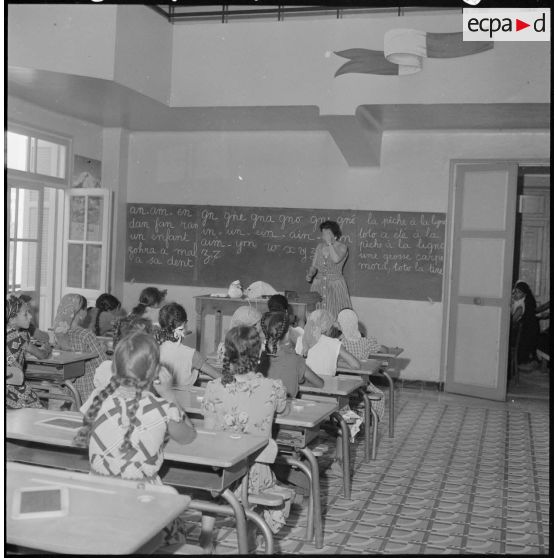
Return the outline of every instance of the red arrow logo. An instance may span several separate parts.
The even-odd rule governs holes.
[[[521,20],[516,18],[516,31],[519,31],[524,29],[531,26],[531,25]]]

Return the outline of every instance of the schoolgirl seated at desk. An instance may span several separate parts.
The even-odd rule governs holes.
[[[155,484],[162,484],[158,472],[163,463],[163,451],[167,435],[179,443],[188,444],[196,437],[195,428],[185,413],[175,404],[152,393],[151,388],[154,381],[158,376],[160,367],[158,346],[152,337],[144,332],[137,331],[123,338],[116,348],[112,365],[114,372],[108,385],[90,397],[80,409],[84,415],[83,426],[78,432],[75,439],[76,445],[89,448],[89,457],[92,474],[118,477],[123,479],[138,480]],[[164,544],[172,544],[186,541],[185,531],[179,518],[164,529]]]
[[[31,315],[28,303],[21,298],[10,296],[5,305],[6,329],[6,383],[5,402],[7,408],[16,409],[27,407],[39,408],[43,407],[35,391],[25,382],[24,371],[25,354],[28,353],[39,358],[45,358],[50,355],[51,349],[49,345],[37,346],[33,344],[28,330],[31,320]]]

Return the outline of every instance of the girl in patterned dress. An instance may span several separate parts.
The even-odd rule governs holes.
[[[51,352],[50,346],[39,346],[32,344],[28,329],[31,321],[31,314],[28,304],[19,298],[11,296],[6,302],[5,314],[6,318],[6,386],[5,400],[7,408],[16,409],[27,407],[42,408],[43,406],[37,395],[25,381],[24,375],[25,353],[29,353],[39,358],[47,358]]]
[[[331,221],[324,221],[320,226],[322,241],[316,248],[312,264],[306,276],[307,282],[312,283],[310,290],[319,293],[322,299],[316,308],[328,310],[332,316],[337,316],[340,310],[344,308],[352,308],[351,301],[346,282],[342,274],[343,267],[348,257],[348,248],[344,243],[340,242],[341,230],[337,222]]]
[[[78,352],[96,353],[96,357],[85,361],[85,371],[84,375],[75,379],[74,384],[83,402],[89,397],[94,388],[94,374],[96,369],[107,357],[104,347],[91,330],[83,328],[81,325],[87,314],[87,300],[80,294],[67,294],[62,299],[58,308],[53,327],[57,346],[63,350]]]
[[[261,345],[260,335],[255,327],[240,326],[231,328],[225,337],[223,370],[222,377],[208,382],[201,407],[204,417],[204,426],[209,429],[261,435],[269,437],[269,443],[259,455],[249,471],[249,492],[258,493],[267,490],[283,493],[285,500],[283,508],[263,509],[263,516],[273,532],[277,533],[285,523],[289,513],[292,490],[278,485],[270,466],[275,460],[278,450],[277,444],[272,438],[271,430],[275,413],[282,413],[286,407],[286,391],[282,381],[265,378],[257,371]],[[210,535],[212,525],[202,524],[203,531]],[[236,492],[240,494],[240,486]]]
[[[181,444],[191,443],[196,437],[195,428],[184,412],[174,403],[153,394],[150,390],[153,382],[157,380],[160,368],[158,346],[152,336],[142,332],[135,332],[122,339],[116,347],[113,359],[113,375],[107,387],[89,399],[81,408],[84,413],[83,426],[78,432],[74,441],[77,446],[89,448],[89,457],[92,474],[109,476],[158,484],[163,484],[158,474],[163,462],[163,449],[169,437]],[[164,530],[165,544],[186,540],[178,518]]]

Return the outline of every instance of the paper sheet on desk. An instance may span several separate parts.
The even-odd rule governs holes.
[[[228,297],[228,293],[210,293],[210,295],[211,297],[226,298]]]

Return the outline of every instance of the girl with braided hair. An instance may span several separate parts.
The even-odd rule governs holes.
[[[6,320],[6,385],[5,400],[7,408],[16,409],[27,407],[42,408],[43,406],[37,395],[25,381],[24,375],[25,353],[29,353],[39,358],[49,357],[51,350],[50,346],[37,346],[32,344],[28,329],[31,321],[31,315],[28,304],[21,298],[11,296],[6,302],[5,314]]]
[[[114,296],[108,293],[102,293],[96,300],[95,307],[88,308],[86,317],[83,323],[83,327],[91,330],[97,336],[104,336],[113,330],[116,320],[125,316],[125,312],[122,310],[120,301]]]
[[[262,317],[261,324],[266,340],[259,368],[263,375],[269,378],[281,380],[286,387],[287,395],[292,398],[297,396],[300,384],[307,382],[313,386],[322,387],[325,381],[309,368],[302,357],[296,354],[289,335],[289,317],[287,313],[281,312],[268,312]]]
[[[221,378],[208,382],[201,407],[204,418],[204,426],[209,429],[228,431],[239,434],[246,433],[269,437],[269,444],[259,455],[249,471],[249,492],[256,493],[271,489],[275,492],[282,492],[286,499],[283,508],[264,509],[264,518],[273,532],[277,533],[284,524],[290,508],[290,500],[293,495],[291,490],[277,485],[276,479],[269,465],[274,462],[278,451],[277,444],[272,438],[272,425],[275,412],[282,413],[286,407],[286,392],[283,383],[279,380],[270,379],[257,372],[261,343],[260,336],[256,327],[238,326],[229,330],[224,340],[224,351],[223,370]],[[202,524],[202,529],[208,538],[205,544],[210,545],[211,525]],[[241,487],[237,487],[238,495]]]
[[[112,363],[113,375],[108,385],[97,394],[93,394],[81,408],[84,415],[83,423],[74,440],[75,445],[89,448],[89,457],[92,474],[118,477],[123,479],[138,480],[161,484],[158,472],[163,462],[163,448],[169,436],[178,443],[187,444],[195,438],[196,434],[193,424],[177,405],[152,393],[150,389],[159,374],[159,349],[152,336],[141,332],[135,332],[122,339],[116,347]]]
[[[165,305],[160,309],[158,317],[159,328],[154,331],[155,339],[159,344],[161,364],[172,374],[173,386],[183,388],[193,385],[197,379],[199,370],[214,378],[221,376],[218,371],[213,368],[199,352],[183,343],[187,321],[187,313],[181,305],[173,302]]]

